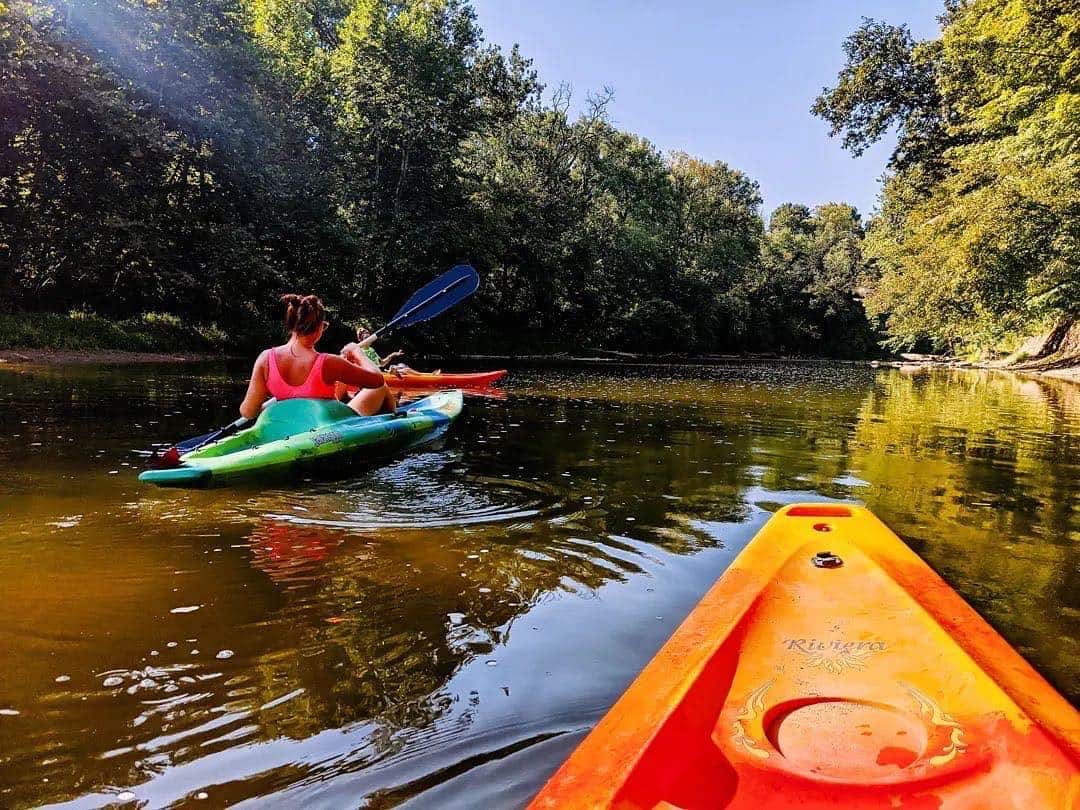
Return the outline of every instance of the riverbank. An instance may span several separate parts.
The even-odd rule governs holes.
[[[1044,365],[1034,362],[1023,364],[983,363],[943,356],[906,354],[897,359],[847,359],[753,354],[693,355],[670,354],[656,355],[619,352],[605,352],[604,356],[571,354],[567,353],[518,355],[466,354],[453,357],[442,356],[431,359],[440,362],[466,362],[485,367],[505,366],[516,367],[557,367],[574,366],[604,368],[621,368],[637,366],[705,366],[721,364],[760,363],[858,365],[914,370],[922,368],[983,369],[1012,373],[1023,376],[1050,377],[1080,384],[1080,356],[1064,358]]]
[[[1035,364],[1029,365],[1011,365],[989,362],[984,363],[950,359],[883,361],[872,361],[871,365],[890,367],[911,371],[920,369],[939,368],[962,370],[988,370],[1030,377],[1059,379],[1080,384],[1080,356],[1061,366],[1041,367]]]
[[[440,363],[463,362],[478,366],[493,367],[503,366],[520,367],[560,367],[575,366],[616,368],[638,366],[704,366],[737,363],[754,363],[775,362],[805,364],[833,363],[839,365],[865,365],[873,361],[862,359],[855,360],[825,357],[807,357],[749,353],[694,355],[674,353],[656,354],[633,353],[610,351],[592,353],[499,354],[430,355],[431,362]]]
[[[175,363],[196,363],[252,354],[242,347],[266,345],[269,336],[238,341],[214,325],[190,324],[173,315],[150,313],[120,321],[75,311],[69,314],[45,313],[0,315],[0,364],[46,366]],[[921,368],[986,369],[1018,374],[1054,378],[1080,384],[1080,322],[1064,319],[1040,335],[1030,338],[1009,356],[983,362],[940,355],[903,353],[891,359],[841,359],[829,357],[754,353],[725,354],[635,353],[588,346],[573,352],[482,354],[438,354],[414,357],[414,362],[428,366],[515,367],[566,367],[699,366],[769,362],[792,364],[814,364],[887,366],[911,370]],[[346,341],[344,334],[326,336],[329,346],[335,337]]]
[[[1080,321],[1063,317],[1045,331],[1027,339],[1012,353],[1000,358],[982,361],[939,355],[901,353],[899,361],[889,361],[888,365],[904,368],[930,367],[964,369],[984,369],[1010,372],[1023,376],[1046,377],[1080,383]]]
[[[213,324],[194,324],[170,314],[150,313],[122,320],[115,320],[94,314],[76,311],[69,313],[0,313],[0,356],[16,356],[19,361],[45,363],[158,362],[177,356],[205,357],[224,354],[234,343],[234,338]],[[148,359],[157,355],[158,361]]]
[[[0,354],[0,365],[55,366],[90,365],[122,365],[168,363],[198,363],[226,359],[221,353],[132,351],[104,349],[82,350],[32,349],[1,349]]]
[[[1068,380],[1080,383],[1080,320],[1064,318],[1059,320],[1050,330],[1043,334],[1032,338],[1021,347],[1015,356],[1006,359],[1005,363],[1010,369],[1019,373],[1031,373]]]
[[[436,365],[459,363],[490,367],[503,365],[513,367],[574,367],[621,368],[639,366],[706,366],[719,364],[772,362],[790,364],[864,365],[912,370],[924,368],[985,369],[1026,376],[1054,378],[1080,384],[1080,357],[1073,358],[1073,362],[1042,368],[1037,364],[1005,365],[998,363],[981,363],[929,355],[909,355],[898,360],[855,360],[818,357],[803,357],[764,355],[653,355],[612,352],[609,356],[577,355],[566,353],[535,355],[503,355],[471,354],[425,358]],[[99,349],[14,348],[0,350],[0,366],[50,366],[202,363],[218,360],[235,359],[235,355],[219,352],[177,351],[137,351],[117,349]]]

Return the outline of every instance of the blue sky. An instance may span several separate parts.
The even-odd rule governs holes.
[[[572,87],[577,101],[607,85],[616,91],[610,110],[615,125],[648,138],[664,152],[678,149],[708,160],[723,160],[760,183],[766,215],[781,202],[790,201],[812,205],[833,201],[851,202],[866,216],[876,204],[879,182],[892,144],[879,144],[857,159],[841,149],[839,138],[829,138],[826,124],[809,113],[810,105],[823,86],[832,84],[843,63],[842,41],[865,16],[895,24],[907,23],[917,38],[936,38],[943,0],[768,0],[743,2],[680,0],[472,0],[487,40],[508,50],[515,42],[533,62],[549,92],[564,82]]]

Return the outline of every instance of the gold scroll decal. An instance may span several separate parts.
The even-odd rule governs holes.
[[[924,718],[930,722],[936,729],[949,729],[949,740],[939,753],[929,758],[929,763],[934,766],[939,766],[948,763],[966,750],[966,743],[961,725],[951,716],[943,711],[929,696],[910,684],[903,684],[919,706]]]
[[[750,755],[763,760],[769,758],[769,753],[760,747],[750,735],[746,725],[760,717],[764,710],[764,696],[775,681],[771,680],[754,689],[748,696],[747,699],[732,725],[732,741],[743,747]]]

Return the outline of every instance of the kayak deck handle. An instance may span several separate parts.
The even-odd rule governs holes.
[[[852,513],[849,507],[833,504],[805,504],[792,507],[784,514],[789,517],[831,517],[835,518],[846,517],[851,517]]]

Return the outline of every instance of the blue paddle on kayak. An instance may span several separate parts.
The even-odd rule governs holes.
[[[459,303],[471,295],[479,288],[479,277],[477,271],[470,265],[462,264],[454,267],[423,287],[411,296],[387,324],[376,331],[376,336],[393,329],[399,329],[432,319]]]
[[[388,323],[374,333],[379,335],[392,329],[400,329],[435,318],[473,294],[479,288],[479,275],[471,265],[460,264],[430,282],[411,296]],[[166,451],[158,463],[178,464],[180,455],[191,452],[231,434],[247,426],[254,421],[242,417],[216,431],[182,441]]]
[[[175,445],[174,448],[182,454],[187,453],[225,436],[229,435],[244,426],[249,420],[244,417],[241,417],[228,425],[216,431],[186,440]]]
[[[210,443],[225,437],[248,425],[252,421],[244,417],[240,417],[232,423],[212,432],[185,440],[176,444],[163,452],[161,456],[153,455],[150,462],[152,468],[171,468],[179,465],[181,455],[194,451]]]

